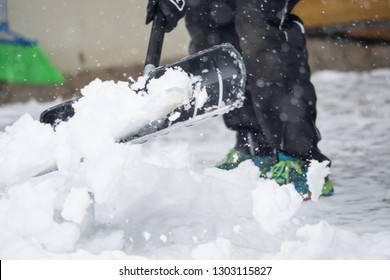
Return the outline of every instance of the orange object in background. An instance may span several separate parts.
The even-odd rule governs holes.
[[[376,39],[390,41],[390,0],[301,0],[297,5],[293,12],[302,18],[307,29],[313,33],[321,30],[328,34],[335,33],[343,33],[351,37],[360,37],[370,39]]]

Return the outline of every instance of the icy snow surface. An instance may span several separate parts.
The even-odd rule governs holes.
[[[390,259],[390,68],[364,73],[319,72],[312,76],[318,95],[318,126],[322,134],[321,148],[333,161],[330,177],[334,180],[336,191],[335,196],[302,203],[290,185],[279,187],[273,181],[260,179],[258,170],[249,162],[245,162],[232,172],[213,168],[213,164],[221,159],[234,142],[234,134],[225,128],[220,117],[191,127],[177,129],[170,134],[141,145],[115,144],[114,137],[124,127],[104,116],[114,114],[125,123],[129,116],[143,120],[149,116],[141,105],[145,103],[122,102],[128,90],[127,84],[96,81],[83,90],[99,93],[107,106],[114,106],[121,99],[115,111],[100,108],[104,114],[63,125],[56,134],[50,128],[35,121],[42,110],[52,105],[33,102],[0,107],[0,259],[131,259],[140,258],[163,259]],[[314,162],[310,180],[316,185],[328,171],[320,164]],[[59,170],[39,177],[32,177],[38,170],[57,163]],[[153,99],[158,108],[169,108],[170,103],[161,107],[161,100]],[[183,102],[183,94],[178,94],[175,102]]]

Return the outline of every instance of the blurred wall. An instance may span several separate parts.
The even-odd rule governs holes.
[[[142,69],[148,42],[150,27],[144,24],[147,0],[8,0],[9,19],[11,28],[27,36],[38,39],[41,46],[57,67],[63,72],[76,73],[80,70],[97,70],[107,67],[125,67],[137,65]],[[318,25],[316,20],[321,19],[321,24],[330,24],[334,23],[362,19],[387,20],[390,16],[390,0],[302,0],[294,10],[304,19],[306,27],[312,27]],[[341,60],[345,65],[337,65],[336,69],[349,70],[359,70],[371,67],[389,67],[389,56],[382,55],[389,50],[381,45],[379,51],[371,46],[369,50],[364,46],[352,46],[354,49],[345,48],[346,55],[355,53],[355,49],[365,54],[365,60],[358,62],[362,65],[356,65],[355,59]],[[184,26],[185,22],[181,21],[178,28],[166,35],[162,57],[164,61],[175,60],[186,55],[189,38]],[[343,50],[339,47],[345,43],[336,43],[336,48],[330,48],[329,54],[325,53],[323,45],[313,44],[309,41],[309,48],[313,69],[321,68],[334,68],[335,59]],[[316,66],[315,61],[321,59],[320,67]],[[320,44],[335,44],[323,40]],[[388,33],[387,29],[380,34]],[[369,62],[370,57],[375,61]],[[351,68],[350,60],[354,63]]]
[[[93,69],[110,66],[122,66],[138,64],[142,65],[145,57],[150,27],[145,25],[145,17],[147,0],[31,0],[8,0],[8,11],[10,27],[14,30],[28,37],[38,39],[40,46],[62,72],[76,72],[83,69]],[[182,21],[180,26],[173,32],[166,35],[163,51],[163,58],[186,56],[189,39]]]

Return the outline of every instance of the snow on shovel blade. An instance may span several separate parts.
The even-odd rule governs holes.
[[[229,44],[222,44],[183,59],[180,61],[157,69],[150,73],[150,78],[157,78],[163,74],[167,68],[176,67],[180,67],[186,72],[201,77],[201,87],[206,90],[208,97],[206,101],[202,106],[197,106],[195,97],[190,106],[184,105],[177,108],[167,116],[149,123],[136,132],[131,132],[126,136],[116,140],[119,142],[143,143],[152,137],[167,133],[171,129],[182,126],[189,126],[196,122],[203,121],[216,116],[221,115],[242,105],[244,98],[245,82],[246,74],[244,64],[241,55]],[[172,116],[180,116],[176,118],[172,118]]]
[[[192,75],[201,77],[201,87],[207,91],[208,98],[201,108],[198,108],[195,98],[190,106],[181,106],[165,117],[150,123],[136,132],[128,132],[130,133],[117,141],[120,142],[139,142],[148,135],[153,134],[165,129],[179,124],[188,125],[193,122],[203,120],[213,116],[222,114],[237,107],[241,106],[244,98],[245,81],[246,75],[244,64],[241,56],[233,46],[229,44],[221,44],[187,57],[177,62],[161,67],[156,68],[148,74],[148,80],[161,77],[168,68],[180,67],[186,72]],[[80,98],[76,98],[47,109],[41,114],[40,121],[51,125],[54,127],[60,122],[69,120],[75,113],[73,105]],[[173,120],[169,117],[174,114],[178,117]]]

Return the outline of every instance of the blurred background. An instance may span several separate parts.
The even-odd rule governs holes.
[[[141,74],[151,27],[145,25],[146,0],[117,0],[113,1],[103,0],[8,0],[8,19],[10,28],[30,38],[37,39],[41,48],[54,65],[65,77],[65,83],[58,85],[19,85],[0,80],[0,104],[23,102],[32,98],[42,101],[50,101],[58,97],[68,99],[78,95],[80,89],[96,78],[104,80],[127,80],[130,75],[135,79]],[[331,69],[343,71],[366,71],[377,68],[390,68],[390,0],[302,0],[293,11],[305,21],[310,61],[312,71]],[[167,35],[163,46],[162,65],[177,60],[187,55],[189,39],[182,20],[179,27]]]

